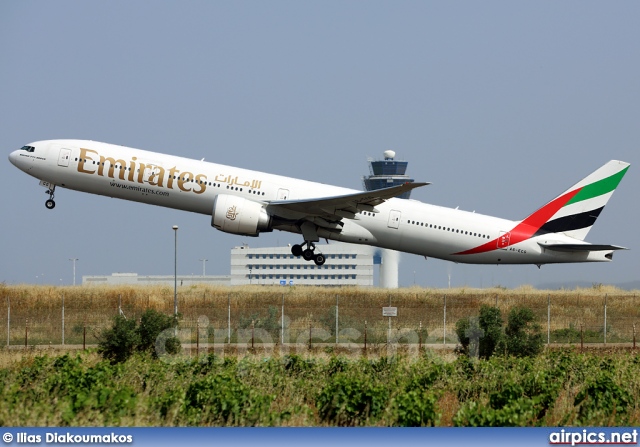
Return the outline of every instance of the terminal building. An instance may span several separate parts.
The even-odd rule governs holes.
[[[252,248],[246,245],[231,249],[231,275],[177,275],[177,286],[188,286],[196,284],[219,285],[226,286],[233,285],[302,285],[325,286],[373,286],[373,264],[374,249],[368,246],[334,243],[329,245],[317,245],[317,250],[325,255],[328,262],[321,266],[310,263],[292,255],[289,246],[282,247]],[[82,285],[164,285],[174,287],[174,275],[157,275],[145,276],[134,273],[114,273],[110,275],[82,276]]]
[[[371,247],[349,244],[333,243],[328,245],[317,245],[317,250],[325,256],[327,261],[324,265],[318,266],[292,254],[289,247],[250,248],[246,246],[237,247],[231,250],[231,285],[265,284],[343,286],[373,286],[373,255],[374,251]]]

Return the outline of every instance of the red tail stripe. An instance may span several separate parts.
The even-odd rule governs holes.
[[[583,188],[579,188],[563,195],[553,200],[526,218],[512,229],[509,244],[512,245],[524,241],[532,236],[568,202]],[[494,250],[498,248],[498,238],[472,249],[457,253],[455,254],[474,254],[486,252]]]

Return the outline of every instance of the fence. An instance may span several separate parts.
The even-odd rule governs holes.
[[[463,289],[444,291],[412,288],[393,291],[351,288],[342,289],[254,287],[220,288],[192,287],[179,291],[178,298],[181,340],[187,343],[248,343],[251,338],[254,343],[355,343],[384,344],[388,343],[437,345],[457,343],[455,324],[460,318],[477,316],[481,305],[497,306],[505,320],[512,307],[527,307],[533,310],[548,343],[596,343],[633,343],[635,335],[635,325],[640,316],[636,301],[636,294],[618,291],[604,292],[589,289],[568,292],[512,291],[508,290],[468,291]],[[0,322],[6,336],[6,345],[70,345],[95,344],[97,334],[111,323],[111,318],[118,313],[137,320],[146,309],[154,309],[167,314],[173,314],[173,290],[168,288],[90,288],[5,286],[0,289],[0,299],[4,299],[6,310]],[[382,307],[397,307],[397,317],[383,317]]]

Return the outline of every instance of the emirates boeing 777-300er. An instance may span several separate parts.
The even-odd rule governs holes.
[[[55,208],[54,193],[63,188],[210,215],[212,226],[221,231],[238,235],[253,236],[276,229],[302,235],[303,242],[292,246],[291,253],[321,266],[326,260],[314,244],[322,238],[350,243],[368,245],[461,263],[490,264],[535,264],[611,261],[614,250],[624,249],[620,246],[586,243],[584,239],[629,167],[629,163],[612,160],[522,220],[515,221],[398,198],[403,192],[429,184],[417,182],[366,192],[121,146],[85,140],[50,140],[31,143],[11,153],[9,157],[12,164],[38,180],[48,193],[47,209]]]

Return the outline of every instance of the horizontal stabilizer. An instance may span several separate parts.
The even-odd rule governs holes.
[[[598,244],[555,244],[551,244],[539,243],[540,246],[546,249],[562,252],[580,252],[597,251],[620,250],[627,250],[627,248],[619,246],[614,245]]]

